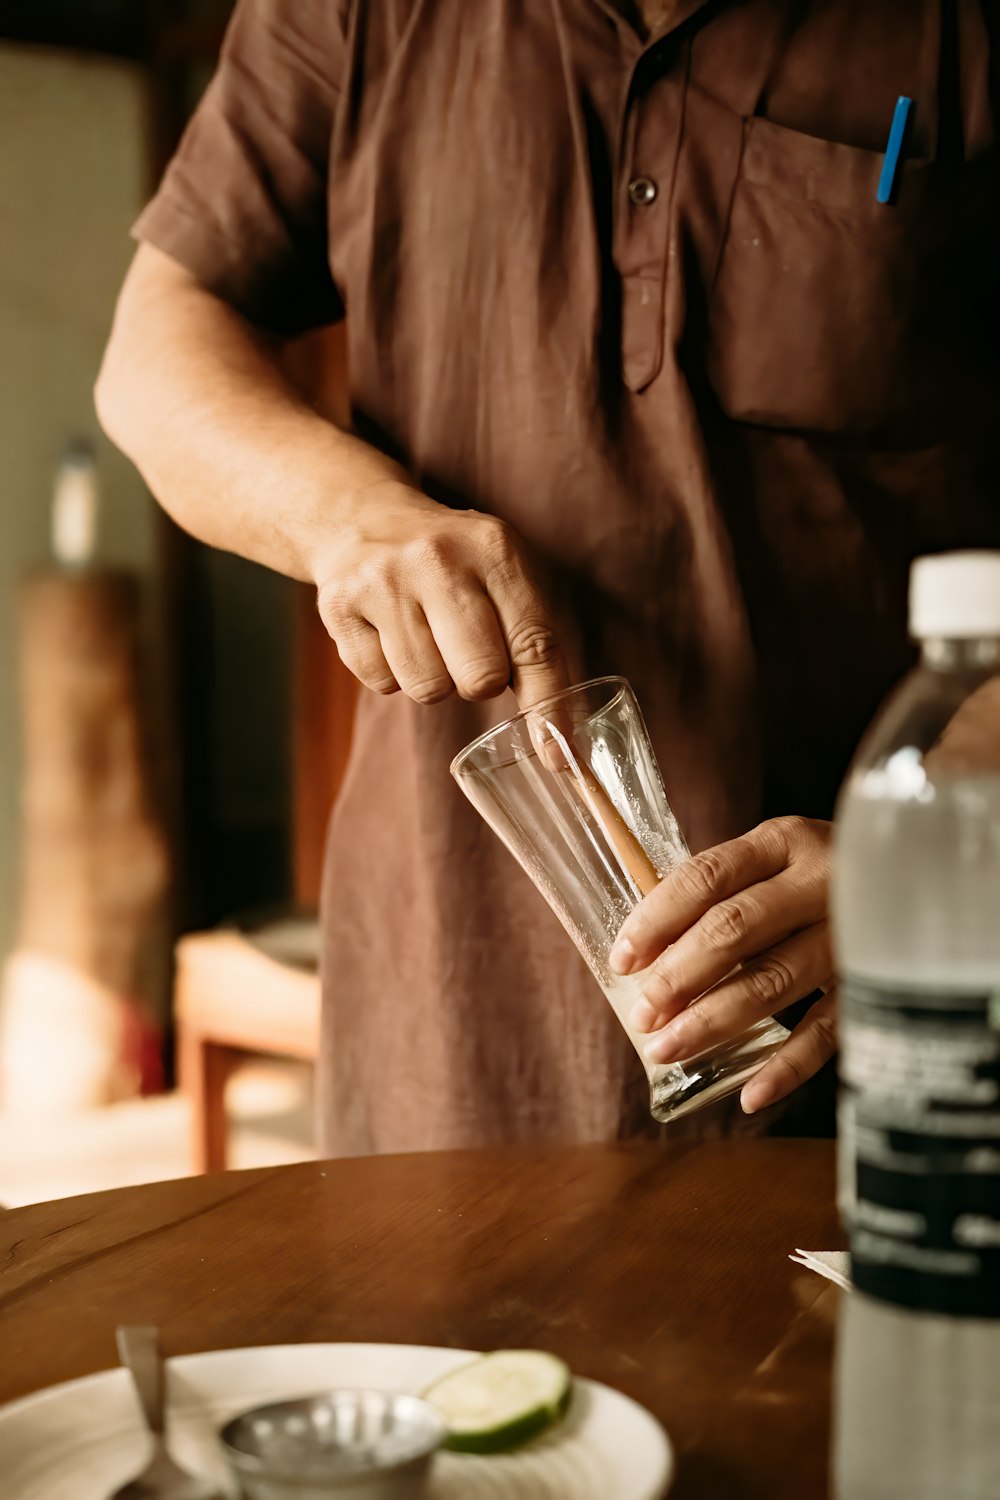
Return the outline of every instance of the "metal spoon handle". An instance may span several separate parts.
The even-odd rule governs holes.
[[[120,1359],[130,1372],[146,1422],[151,1432],[160,1439],[164,1434],[164,1371],[157,1328],[145,1326],[124,1326],[117,1329],[116,1340]]]

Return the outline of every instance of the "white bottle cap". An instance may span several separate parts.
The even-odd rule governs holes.
[[[93,561],[99,508],[99,499],[95,461],[90,448],[82,444],[74,444],[67,451],[57,473],[51,520],[52,549],[58,564],[70,568],[87,567]]]
[[[1000,552],[968,551],[921,558],[914,562],[911,572],[909,609],[910,633],[917,640],[932,638],[957,640],[1000,637]]]

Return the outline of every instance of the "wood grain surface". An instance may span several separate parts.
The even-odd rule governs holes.
[[[118,1322],[159,1324],[168,1354],[296,1341],[386,1341],[482,1348],[535,1345],[561,1354],[577,1373],[609,1383],[645,1404],[666,1426],[681,1456],[676,1500],[823,1500],[826,1484],[831,1349],[838,1294],[829,1283],[787,1261],[793,1247],[830,1248],[841,1243],[834,1209],[832,1146],[822,1142],[753,1140],[664,1148],[650,1144],[473,1152],[347,1160],[194,1179],[53,1202],[0,1214],[0,1401],[116,1363],[113,1330]]]

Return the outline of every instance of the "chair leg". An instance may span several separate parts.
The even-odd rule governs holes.
[[[179,1084],[190,1101],[191,1156],[193,1173],[199,1174],[225,1170],[227,1151],[227,1120],[225,1106],[226,1083],[240,1054],[234,1049],[214,1043],[200,1032],[188,1026],[181,1026],[178,1033]]]

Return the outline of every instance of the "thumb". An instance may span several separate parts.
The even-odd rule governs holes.
[[[512,670],[511,685],[520,710],[527,711],[564,690],[570,685],[567,667],[558,639],[548,621],[516,628],[507,638]]]
[[[557,699],[570,685],[567,666],[556,636],[546,625],[539,629],[525,632],[509,646],[512,664],[512,688],[521,711],[527,714],[530,736],[540,760],[550,771],[564,771],[568,766],[567,756],[572,740],[572,716],[567,705]]]

